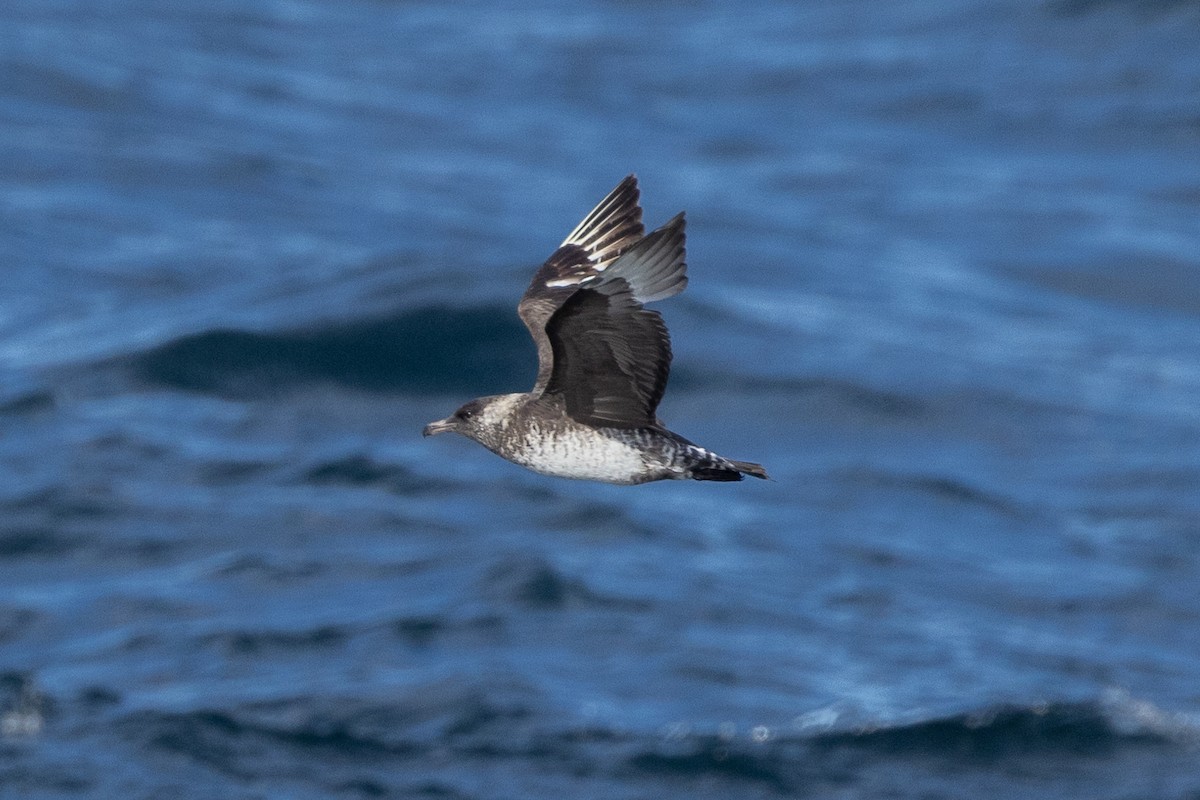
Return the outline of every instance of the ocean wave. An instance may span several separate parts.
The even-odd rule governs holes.
[[[446,482],[420,475],[400,465],[384,463],[364,455],[353,454],[340,458],[319,462],[307,468],[299,478],[299,482],[317,486],[335,486],[359,488],[375,488],[399,495],[438,494],[447,490]]]
[[[262,702],[231,709],[209,708],[175,712],[144,710],[129,713],[117,723],[125,733],[152,746],[196,757],[200,754],[221,754],[217,765],[224,769],[235,769],[238,761],[252,762],[264,749],[274,745],[301,752],[326,751],[343,756],[379,753],[419,755],[452,742],[467,746],[500,734],[507,724],[528,719],[532,713],[527,701],[500,685],[482,688],[467,679],[455,678],[423,684],[390,698],[296,698]]]
[[[501,391],[514,385],[514,375],[532,374],[536,358],[526,332],[510,309],[479,307],[463,309],[423,308],[381,319],[353,321],[311,330],[264,332],[223,329],[188,335],[128,358],[125,363],[136,377],[148,383],[186,391],[237,396],[261,396],[304,384],[329,383],[368,391],[449,393]]]
[[[268,652],[291,651],[318,651],[340,646],[349,638],[350,632],[341,626],[323,625],[318,627],[300,631],[268,630],[241,630],[211,634],[202,639],[204,644],[214,645],[232,655],[245,656],[258,656]]]
[[[910,491],[934,497],[948,503],[973,506],[1006,516],[1020,518],[1028,517],[1030,512],[1013,500],[990,492],[958,479],[941,475],[903,474],[859,468],[841,471],[838,476],[848,481],[880,490]]]
[[[596,603],[600,600],[583,581],[567,577],[542,558],[534,557],[510,556],[497,564],[484,576],[483,594],[505,605],[513,604],[530,609],[560,609],[569,605]]]
[[[80,540],[49,528],[39,527],[18,527],[0,531],[0,560],[20,558],[61,558],[84,546]]]
[[[1047,9],[1056,15],[1071,16],[1084,15],[1110,8],[1126,9],[1142,16],[1159,15],[1179,9],[1185,9],[1194,4],[1189,0],[1050,0],[1046,5]]]
[[[388,628],[392,634],[413,648],[424,648],[437,643],[443,643],[454,637],[478,640],[483,639],[494,640],[504,630],[504,620],[500,615],[486,614],[460,619],[438,614],[427,614],[400,617],[389,622]]]
[[[480,769],[522,772],[535,765],[546,780],[588,774],[593,782],[611,778],[645,789],[670,787],[672,797],[689,785],[746,796],[794,795],[822,786],[859,787],[869,796],[893,796],[899,781],[933,775],[982,776],[1037,772],[1059,781],[1065,765],[1076,785],[1104,786],[1111,770],[1109,758],[1121,754],[1120,763],[1148,765],[1187,757],[1188,750],[1155,722],[1130,723],[1128,701],[1107,697],[1091,702],[999,707],[897,725],[860,725],[842,730],[778,732],[763,725],[739,731],[729,722],[705,732],[646,733],[592,724],[558,724],[559,716],[535,714],[536,700],[527,687],[482,686],[460,677],[423,685],[388,699],[295,699],[231,709],[205,709],[183,712],[136,711],[117,722],[126,737],[156,751],[167,751],[243,781],[278,777],[330,786],[365,777],[387,788],[399,780],[428,780],[450,766],[459,777]]]
[[[25,632],[38,618],[38,613],[28,608],[8,605],[0,605],[0,644],[14,640]]]
[[[45,390],[34,390],[0,398],[0,416],[20,416],[53,410],[56,402],[53,394]]]
[[[671,371],[671,386],[673,390],[710,390],[722,386],[736,386],[740,392],[784,397],[788,403],[802,404],[808,413],[845,414],[849,412],[861,413],[887,419],[913,419],[929,413],[931,409],[926,402],[913,395],[871,387],[865,384],[829,376],[813,377],[767,375],[739,372],[706,370],[695,365],[681,365]]]
[[[819,749],[842,749],[869,750],[877,754],[941,754],[963,759],[988,760],[1029,753],[1095,754],[1124,745],[1162,744],[1168,741],[1158,729],[1118,724],[1119,712],[1103,702],[1081,702],[997,707],[897,726],[864,725],[849,731],[822,733],[811,741]]]
[[[725,722],[709,732],[666,730],[651,735],[618,727],[599,731],[595,723],[551,732],[534,723],[523,728],[532,736],[552,735],[565,741],[618,741],[633,749],[629,758],[650,768],[705,756],[721,761],[737,755],[747,761],[756,753],[764,760],[782,761],[840,749],[869,750],[882,755],[912,754],[949,755],[962,759],[989,759],[1024,753],[1094,754],[1125,746],[1190,746],[1200,743],[1200,721],[1171,714],[1116,689],[1095,700],[998,706],[900,724],[856,722],[841,729],[836,721],[829,730],[804,731],[800,724],[784,727],[754,726],[742,729]],[[231,734],[257,733],[293,741],[308,737],[313,743],[324,738],[313,731],[354,730],[352,737],[379,749],[413,749],[422,741],[432,746],[451,744],[458,738],[481,729],[483,719],[553,720],[536,714],[531,689],[500,684],[481,686],[466,678],[455,678],[417,688],[399,698],[338,702],[331,698],[298,698],[258,703],[238,709],[200,709],[188,712],[136,711],[124,718],[127,725],[136,721],[222,729]],[[428,726],[436,718],[444,724]]]
[[[1125,695],[1111,693],[1096,701],[989,707],[970,712],[896,725],[861,723],[838,729],[835,714],[828,720],[833,730],[799,732],[808,725],[795,725],[789,730],[776,731],[762,725],[739,733],[732,723],[722,724],[715,733],[679,735],[678,728],[670,728],[659,743],[628,756],[627,767],[642,772],[698,777],[761,785],[774,792],[791,793],[823,783],[849,784],[866,775],[868,784],[895,770],[912,775],[917,764],[942,765],[953,763],[956,774],[992,774],[994,770],[1025,772],[1050,764],[1058,775],[1065,763],[1101,764],[1120,753],[1136,760],[1154,753],[1171,761],[1184,758],[1196,743],[1197,720],[1184,721]],[[878,796],[896,796],[893,791],[881,791]]]

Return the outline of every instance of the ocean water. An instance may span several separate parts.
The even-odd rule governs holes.
[[[1200,5],[1162,0],[894,2],[432,3],[379,0],[7,1],[0,15],[0,798],[168,798],[1200,798]],[[535,356],[514,307],[532,272],[591,206],[630,171],[640,175],[648,224],[688,210],[690,289],[659,306],[674,336],[675,366],[661,414],[675,431],[731,457],[764,462],[774,481],[613,487],[538,477],[453,436],[423,441],[420,427],[474,396],[531,386]]]

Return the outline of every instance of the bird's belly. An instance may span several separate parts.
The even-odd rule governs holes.
[[[565,431],[547,432],[531,431],[519,453],[508,456],[511,460],[534,471],[552,476],[624,484],[645,482],[649,476],[642,450],[633,443],[626,443],[589,429],[569,429]]]

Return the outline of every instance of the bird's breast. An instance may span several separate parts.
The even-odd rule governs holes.
[[[647,479],[648,470],[643,450],[634,440],[624,440],[586,426],[549,426],[531,425],[525,430],[513,452],[500,454],[515,462],[540,473],[560,477],[625,484],[642,482]]]

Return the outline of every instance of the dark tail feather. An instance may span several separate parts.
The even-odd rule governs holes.
[[[757,463],[738,461],[729,461],[735,468],[741,472],[759,479],[770,479],[763,466]]]
[[[697,468],[692,470],[691,477],[696,480],[707,481],[742,481],[743,473],[761,479],[767,479],[768,475],[761,465],[749,462],[727,460],[729,467],[718,466]]]
[[[716,467],[706,467],[704,468],[696,468],[691,471],[690,475],[694,480],[705,481],[741,481],[743,478],[742,473],[736,470]]]

